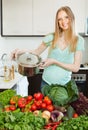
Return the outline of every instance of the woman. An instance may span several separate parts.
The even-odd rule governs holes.
[[[42,77],[42,83],[41,87],[43,87],[43,85],[47,84],[51,85],[52,84],[57,84],[64,85],[70,81],[71,80],[71,76],[72,72],[76,72],[79,70],[82,57],[82,50],[84,50],[84,40],[81,36],[77,35],[76,36],[75,29],[75,19],[74,15],[72,11],[68,6],[64,6],[59,9],[56,14],[55,27],[55,32],[47,35],[44,38],[41,44],[38,48],[31,52],[38,55],[39,55],[47,49],[48,46],[49,48],[49,50],[47,59],[42,62],[44,63],[40,63],[40,67],[44,68],[43,74]],[[15,56],[16,57],[18,53],[20,53],[23,51],[17,50],[13,52],[13,56]]]

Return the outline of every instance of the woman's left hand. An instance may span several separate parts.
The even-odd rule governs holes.
[[[39,66],[41,68],[47,67],[53,64],[55,64],[56,60],[51,58],[47,58],[47,59],[41,62]]]

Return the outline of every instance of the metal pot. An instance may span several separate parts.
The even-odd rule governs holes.
[[[23,75],[29,77],[33,76],[39,73],[39,67],[38,67],[41,61],[41,58],[37,55],[30,53],[23,53],[19,55],[18,55],[17,59],[18,67],[18,72]]]

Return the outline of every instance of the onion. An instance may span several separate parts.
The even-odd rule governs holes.
[[[54,121],[60,121],[64,115],[63,113],[57,110],[55,110],[51,112],[51,117],[52,121],[56,122]]]
[[[51,113],[47,110],[46,110],[42,112],[42,115],[44,115],[48,116],[49,119],[51,115]]]
[[[33,112],[35,116],[38,116],[40,112],[39,110],[36,110]]]

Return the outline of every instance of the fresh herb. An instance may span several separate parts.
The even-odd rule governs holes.
[[[36,116],[31,112],[23,112],[25,113],[21,112],[16,112],[18,113],[10,112],[0,112],[0,130],[5,130],[3,129],[8,130],[41,130],[44,126],[46,122],[46,120],[40,116]]]
[[[60,125],[59,124],[56,130],[88,130],[88,116],[82,115],[76,118],[71,118],[70,120],[62,122]]]

